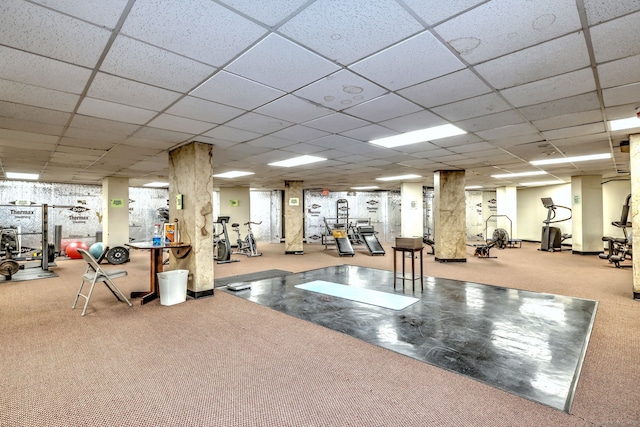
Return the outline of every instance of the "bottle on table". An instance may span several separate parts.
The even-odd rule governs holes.
[[[161,225],[159,224],[154,224],[154,229],[153,233],[152,242],[154,246],[161,246],[162,244],[162,236]]]

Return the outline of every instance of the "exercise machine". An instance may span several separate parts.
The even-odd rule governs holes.
[[[505,249],[508,245],[509,235],[505,229],[501,228],[496,228],[493,233],[492,238],[487,244],[477,245],[474,246],[475,248],[474,256],[481,258],[498,258],[490,255],[490,250],[495,247],[499,249]]]
[[[219,264],[234,262],[238,262],[240,260],[231,260],[231,246],[227,228],[227,224],[230,218],[229,216],[219,216],[216,221],[213,222],[216,224],[221,224],[221,232],[216,234],[214,231],[214,259]]]
[[[360,240],[364,242],[371,256],[372,255],[385,255],[385,251],[375,234],[374,226],[369,225],[364,226],[358,226],[357,229]]]
[[[552,226],[550,224],[562,222],[571,219],[572,215],[571,208],[554,204],[552,198],[541,198],[543,205],[547,210],[547,217],[543,222],[541,241],[541,246],[539,250],[551,252],[562,250],[561,246],[563,241],[572,237],[571,234],[562,234],[560,228]],[[556,209],[563,209],[569,212],[568,217],[559,219],[555,219],[557,214]]]
[[[244,239],[242,239],[238,223],[233,223],[232,228],[237,234],[237,249],[235,254],[243,254],[250,257],[255,257],[263,255],[257,251],[257,247],[255,239],[252,231],[251,224],[260,225],[263,221],[257,222],[250,221],[243,224],[247,227],[247,234]]]
[[[627,267],[631,267],[631,264],[621,265],[620,263],[624,261],[631,253],[632,246],[626,229],[632,227],[632,223],[627,221],[630,208],[631,193],[626,198],[625,203],[622,208],[620,221],[615,221],[611,223],[614,226],[621,229],[623,233],[624,238],[617,238],[609,236],[602,237],[602,241],[607,242],[608,248],[608,252],[606,253],[599,254],[599,258],[603,259],[607,259],[610,263],[614,264],[616,268]]]
[[[328,235],[332,236],[335,242],[337,250],[339,256],[354,256],[355,254],[354,250],[348,237],[346,227],[345,229],[345,224],[340,223],[336,223],[332,228],[328,221],[325,217],[324,220]],[[326,249],[326,243],[325,246]]]
[[[515,248],[517,244],[520,249],[522,246],[522,240],[520,239],[513,238],[513,232],[512,221],[507,215],[501,214],[494,214],[496,215],[491,215],[486,219],[485,223],[484,236],[488,236],[489,221],[494,218],[505,217],[509,222],[509,231],[507,235],[506,247]]]

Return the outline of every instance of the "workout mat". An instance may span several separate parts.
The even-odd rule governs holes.
[[[289,271],[280,270],[276,269],[272,269],[258,272],[226,277],[214,280],[214,287],[217,288],[227,285],[231,283],[242,282],[248,282],[260,280],[267,279],[283,277],[293,273]]]
[[[319,280],[318,280],[294,286],[297,288],[329,295],[354,301],[395,310],[401,310],[417,302],[418,298],[411,297],[352,286]]]

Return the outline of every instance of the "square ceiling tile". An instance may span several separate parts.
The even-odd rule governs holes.
[[[98,73],[95,77],[88,91],[87,96],[113,102],[154,111],[161,111],[177,100],[181,95],[176,92],[170,91],[119,77],[108,75],[104,73]]]
[[[474,117],[483,116],[494,113],[509,110],[510,106],[500,98],[496,93],[491,93],[473,98],[433,108],[432,111],[453,122],[468,119]]]
[[[430,25],[433,25],[475,6],[480,3],[484,3],[484,0],[457,0],[453,2],[450,0],[430,0],[427,2],[423,0],[404,0],[405,5],[406,4],[422,19]]]
[[[584,0],[584,4],[588,19],[589,25],[595,25],[601,22],[606,21],[633,12],[640,10],[640,4],[635,0],[619,0],[608,2],[604,2],[601,0]]]
[[[192,134],[177,132],[155,128],[145,127],[138,131],[135,135],[136,138],[143,139],[154,140],[178,143],[186,142],[195,136]]]
[[[275,34],[271,34],[224,68],[228,71],[241,76],[287,92],[291,92],[316,80],[335,72],[339,67],[314,53],[286,39]]]
[[[590,60],[585,42],[584,35],[580,32],[556,39],[477,65],[475,69],[479,73],[496,88],[501,89],[543,79],[590,66]]]
[[[521,124],[510,125],[476,132],[476,134],[482,138],[487,140],[491,140],[512,137],[521,135],[538,134],[537,129],[528,123],[519,123]]]
[[[341,110],[375,98],[385,93],[387,91],[379,86],[366,80],[347,70],[343,69],[301,89],[296,91],[295,95],[335,110]]]
[[[397,90],[445,75],[464,68],[464,64],[447,48],[429,32],[426,31],[420,34],[393,46],[350,66],[350,69],[372,80],[382,86],[391,90]]]
[[[359,104],[353,107],[344,110],[344,113],[352,115],[370,121],[375,122],[387,120],[417,112],[422,110],[421,107],[393,93],[389,93],[373,99]]]
[[[9,101],[19,104],[24,104],[36,107],[46,108],[60,111],[71,112],[73,111],[80,97],[77,95],[68,93],[21,83],[5,80],[0,80],[0,100]]]
[[[476,76],[472,71],[465,69],[398,91],[399,94],[427,108],[429,108],[454,102],[464,99],[491,92],[491,88]]]
[[[285,95],[285,92],[254,82],[227,72],[219,72],[206,82],[191,92],[193,96],[232,106],[246,110],[252,110],[273,100]]]
[[[243,17],[216,3],[206,0],[183,0],[176,2],[163,2],[161,8],[155,0],[137,0],[130,12],[120,32],[135,38],[216,67],[222,66],[252,44],[266,33],[265,29]]]
[[[12,129],[14,130],[35,132],[50,135],[55,135],[59,136],[63,134],[65,129],[64,125],[55,125],[47,123],[32,121],[3,117],[0,116],[0,128]]]
[[[205,133],[204,136],[240,143],[243,142],[260,137],[261,135],[260,133],[252,132],[245,130],[239,129],[235,129],[231,127],[222,125],[215,128]]]
[[[607,88],[624,85],[637,82],[638,76],[634,73],[630,72],[630,70],[636,70],[640,69],[640,55],[638,55],[599,65],[598,66],[598,74],[602,89],[603,88]]]
[[[297,142],[304,142],[324,136],[328,135],[327,132],[305,126],[299,125],[295,125],[289,127],[273,133],[272,135],[276,137],[288,139]]]
[[[424,110],[419,112],[414,113],[388,120],[378,123],[382,126],[401,132],[407,132],[420,129],[436,126],[447,124],[447,121],[429,111]]]
[[[89,69],[17,50],[0,46],[0,78],[13,81],[76,94],[82,93],[91,75],[91,71]],[[46,73],[41,72],[46,69]]]
[[[602,112],[598,110],[589,111],[569,114],[536,121],[532,123],[538,130],[545,131],[581,125],[601,121],[603,118]]]
[[[283,25],[280,30],[283,34],[323,55],[331,60],[346,65],[389,46],[423,30],[423,26],[404,9],[393,0],[372,0],[364,2],[350,2],[331,0],[317,0]]]
[[[274,26],[308,2],[308,0],[289,0],[285,2],[272,2],[268,1],[258,2],[254,0],[222,0],[221,2],[269,26]]]
[[[305,123],[306,126],[322,130],[331,133],[339,133],[368,125],[369,123],[360,119],[356,118],[340,113],[336,113],[331,115],[322,117]]]
[[[200,134],[209,130],[216,125],[214,124],[171,115],[169,114],[160,114],[149,123],[148,126],[179,132],[182,132],[196,134]]]
[[[90,130],[95,131],[107,132],[114,134],[125,136],[131,135],[141,128],[137,125],[92,117],[85,116],[80,114],[75,114],[70,124],[70,127]]]
[[[305,143],[299,143],[297,144],[282,148],[282,150],[289,153],[293,153],[301,155],[313,155],[326,149],[323,147]],[[289,157],[295,157],[294,155]]]
[[[156,86],[184,93],[198,85],[208,76],[214,72],[215,68],[156,47],[120,35],[116,38],[100,68],[101,71]]]
[[[524,121],[523,117],[514,110],[510,110],[484,116],[477,117],[470,119],[456,122],[455,125],[469,132],[473,132],[495,128],[510,125],[518,124]]]
[[[333,111],[292,95],[285,95],[285,96],[271,102],[263,106],[256,109],[255,112],[296,123],[301,123],[334,113]]]
[[[85,97],[80,105],[78,109],[78,113],[94,117],[128,123],[138,124],[142,124],[146,123],[154,117],[157,113],[152,111],[130,106],[115,103],[89,97]]]
[[[620,86],[603,90],[603,96],[605,104],[607,107],[626,104],[635,102],[637,103],[640,98],[640,82],[628,85]]]
[[[626,16],[592,27],[590,31],[596,61],[600,63],[625,57],[640,54],[640,31],[624,31],[624,29],[631,28],[635,28],[640,18],[640,11],[636,13]]]
[[[390,136],[396,135],[397,132],[388,128],[375,124],[364,126],[359,128],[339,133],[344,136],[362,141],[368,141],[374,139]]]
[[[543,132],[545,139],[550,140],[554,140],[573,137],[580,136],[584,136],[596,134],[605,132],[605,127],[604,123],[600,122],[598,123],[594,123],[570,127],[562,128],[564,129],[551,130]]]
[[[576,112],[588,111],[592,110],[599,109],[600,105],[597,94],[593,91],[588,93],[566,98],[560,99],[525,107],[519,108],[519,111],[527,118],[532,121],[550,118]]]
[[[470,63],[474,64],[525,48],[581,29],[581,23],[574,0],[557,0],[553,2],[523,2],[519,0],[493,0],[460,15],[436,27],[435,31]]]
[[[56,125],[65,125],[71,116],[70,113],[35,107],[19,104],[0,101],[0,117],[16,119],[35,122],[39,122]]]
[[[253,145],[259,147],[263,147],[275,149],[278,149],[290,146],[296,144],[295,142],[290,140],[276,137],[269,135],[262,137],[247,142],[248,144]]]
[[[537,104],[558,99],[565,98],[593,91],[596,89],[593,73],[590,67],[584,69],[549,78],[515,87],[502,90],[501,94],[515,106],[518,107]]]
[[[129,0],[112,0],[96,2],[91,2],[72,0],[34,0],[34,2],[73,16],[96,24],[111,29],[115,27]]]
[[[170,114],[183,117],[210,123],[221,124],[226,122],[244,113],[244,110],[213,102],[198,98],[188,96],[181,99],[170,107],[166,112]]]
[[[271,117],[251,112],[249,112],[226,123],[230,127],[265,134],[272,133],[292,125],[293,123],[284,120]]]

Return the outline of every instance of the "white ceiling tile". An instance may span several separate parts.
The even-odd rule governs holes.
[[[85,97],[78,109],[78,114],[84,114],[89,116],[128,123],[143,124],[147,122],[157,114],[155,112],[139,108],[110,102],[93,98]]]
[[[68,127],[64,135],[65,137],[72,138],[76,140],[82,140],[88,142],[91,147],[94,143],[98,146],[102,145],[106,143],[111,143],[111,144],[124,142],[127,138],[127,136],[120,133],[91,129],[72,127]]]
[[[0,46],[0,78],[13,81],[76,94],[81,94],[91,75],[91,70],[44,57],[5,47]],[[47,70],[46,74],[41,72]]]
[[[0,116],[2,117],[30,121],[39,122],[56,125],[65,125],[71,116],[70,113],[35,107],[7,102],[0,102]]]
[[[289,139],[289,140],[297,142],[305,142],[314,139],[319,138],[328,134],[327,132],[305,126],[298,125],[294,125],[274,133],[271,135],[281,138]]]
[[[0,138],[4,140],[9,140],[27,142],[31,142],[47,144],[51,145],[57,142],[58,138],[54,136],[39,134],[31,132],[15,131],[4,129],[0,129]]]
[[[575,0],[558,0],[551,2],[523,2],[519,0],[493,0],[437,26],[435,30],[467,61],[474,64],[531,46],[580,29],[581,25],[575,2]]]
[[[283,151],[299,154],[308,155],[314,154],[324,150],[324,147],[322,147],[315,145],[304,143],[300,143],[283,148]],[[294,157],[293,155],[289,157]]]
[[[252,132],[246,130],[240,129],[235,129],[231,127],[222,125],[224,126],[219,126],[205,133],[204,136],[206,136],[239,143],[243,142],[260,137],[261,135],[260,133]]]
[[[395,131],[385,127],[375,124],[370,125],[351,130],[349,131],[341,132],[341,135],[356,139],[362,141],[368,141],[374,139],[392,136],[398,134]]]
[[[406,40],[352,65],[348,68],[391,90],[396,90],[439,77],[464,68],[464,64],[448,49],[430,33],[426,31],[418,35]]]
[[[640,54],[640,31],[625,31],[625,29],[636,28],[640,18],[640,11],[633,14],[620,18],[592,27],[590,31],[596,61],[600,63],[625,57]]]
[[[508,149],[511,147],[534,142],[544,142],[543,137],[538,134],[530,134],[528,135],[521,135],[513,137],[504,138],[491,140],[489,141],[493,146]]]
[[[347,146],[357,144],[361,144],[361,142],[356,140],[338,135],[329,135],[324,137],[313,140],[308,142],[309,144],[318,146],[322,147],[326,149],[343,149]]]
[[[111,149],[114,146],[120,142],[109,141],[89,140],[79,138],[63,137],[60,141],[60,146],[73,147],[90,147],[98,149],[107,150]]]
[[[157,140],[161,141],[172,142],[176,143],[183,142],[190,140],[194,135],[192,134],[177,132],[155,128],[146,127],[139,130],[141,131],[136,132],[135,137],[141,139]]]
[[[128,136],[136,132],[140,127],[137,125],[92,117],[84,116],[80,114],[75,114],[70,124],[70,127],[90,130],[95,131],[107,132],[118,135]]]
[[[111,34],[108,30],[81,21],[45,8],[19,0],[4,0],[0,5],[0,38],[2,44],[48,57],[61,60],[75,64],[92,67],[96,64]]]
[[[367,120],[375,122],[387,120],[417,112],[422,110],[422,108],[408,101],[393,93],[389,93],[344,110],[344,113],[349,114]]]
[[[338,133],[358,128],[369,124],[369,123],[360,119],[352,117],[339,113],[334,114],[310,121],[305,123],[305,126],[311,127],[317,129],[323,130],[330,133]]]
[[[234,128],[246,130],[252,132],[256,132],[264,134],[272,133],[292,125],[293,123],[283,120],[255,113],[249,112],[228,122],[227,125]]]
[[[287,92],[291,92],[316,80],[336,71],[339,67],[306,49],[299,46],[286,39],[275,34],[271,34],[226,67],[225,69],[238,75]]]
[[[509,105],[505,102],[496,93],[490,93],[473,98],[433,108],[432,111],[451,121],[465,120],[474,117],[483,116],[494,113],[509,110]]]
[[[630,71],[640,69],[640,55],[630,57],[607,63],[598,65],[598,72],[601,85],[602,88],[608,88],[637,82],[638,78],[638,74]]]
[[[12,129],[13,130],[28,131],[51,135],[62,135],[65,129],[64,125],[57,125],[46,123],[39,121],[33,121],[11,118],[0,116],[0,128]]]
[[[215,68],[156,47],[119,35],[114,42],[100,68],[101,71],[156,86],[184,93],[198,85],[208,76],[214,72]]]
[[[538,133],[537,129],[531,125],[527,123],[522,123],[520,124],[512,125],[481,131],[476,132],[477,135],[487,140],[499,139],[522,135],[534,134]]]
[[[612,106],[626,104],[640,101],[640,82],[628,85],[620,86],[603,90],[603,95],[605,106]]]
[[[115,27],[124,9],[129,0],[103,0],[99,2],[92,2],[73,0],[33,0],[34,2],[73,16],[111,29]]]
[[[575,112],[579,112],[588,111],[601,108],[596,91],[593,92],[547,102],[530,106],[519,108],[519,111],[530,120],[538,120],[560,116]]]
[[[181,99],[170,107],[166,112],[170,114],[210,123],[221,124],[238,116],[244,113],[244,110],[197,98],[188,96]]]
[[[591,110],[593,111],[588,111],[557,116],[533,122],[533,125],[541,131],[545,131],[562,128],[597,122],[598,120],[602,120],[602,112],[599,110]]]
[[[333,111],[292,95],[285,95],[285,96],[256,109],[255,112],[262,114],[296,123],[300,123],[334,113]]]
[[[287,139],[280,138],[270,135],[252,140],[246,143],[254,146],[270,148],[274,149],[278,149],[290,146],[296,143],[292,141]]]
[[[474,134],[468,133],[464,134],[440,139],[439,139],[432,142],[433,145],[443,148],[450,148],[454,147],[482,142],[481,138],[480,138]]]
[[[501,94],[515,106],[519,107],[536,104],[577,95],[593,91],[596,89],[593,73],[590,67],[577,71],[514,87],[502,90]]]
[[[161,114],[150,122],[148,125],[153,127],[180,132],[198,134],[203,133],[209,130],[216,125],[209,123],[176,116],[168,114]]]
[[[78,95],[68,93],[6,80],[0,80],[0,100],[9,101],[16,103],[68,112],[72,112],[79,99]]]
[[[405,0],[404,2],[422,19],[430,25],[433,25],[485,1],[486,0],[457,0],[453,2],[450,0],[429,0],[428,2],[423,0]]]
[[[102,73],[98,73],[95,77],[91,85],[87,94],[88,96],[99,99],[155,111],[160,111],[166,108],[180,97],[179,93],[173,92],[130,80]]]
[[[447,121],[429,111],[424,110],[419,112],[414,113],[381,122],[380,125],[401,132],[406,132],[440,125],[447,124]]]
[[[214,157],[215,155],[215,150],[222,148],[228,148],[233,146],[237,144],[237,142],[233,141],[224,140],[201,135],[197,135],[197,142],[201,142],[209,144],[214,146]]]
[[[385,89],[360,77],[350,71],[343,69],[301,89],[296,91],[295,95],[335,110],[341,110],[375,98],[385,93]]]
[[[510,110],[484,116],[477,117],[470,119],[456,122],[455,125],[469,132],[473,132],[522,123],[525,120],[514,110]]]
[[[532,47],[477,65],[475,69],[496,88],[501,89],[543,79],[549,77],[590,66],[590,61],[583,33],[574,33],[563,37]]]
[[[223,65],[248,47],[266,33],[265,29],[241,16],[209,0],[183,0],[176,2],[163,2],[160,6],[156,0],[137,0],[123,25],[122,33],[185,56],[218,67]]]
[[[280,31],[284,34],[330,59],[346,65],[384,48],[424,29],[409,13],[392,0],[372,0],[364,2],[350,2],[331,0],[317,0],[281,27]]]
[[[221,2],[226,4],[235,9],[253,18],[270,26],[274,26],[309,1],[307,0],[289,0],[285,2],[279,2],[265,1],[257,2],[254,0],[222,0]]]
[[[605,108],[606,117],[610,120],[626,118],[631,117],[635,114],[635,109],[639,104],[635,101],[632,103],[608,107]]]
[[[191,93],[191,95],[201,98],[247,110],[251,110],[259,106],[267,103],[284,95],[285,92],[263,85],[233,74],[223,71],[218,73]]]
[[[601,22],[606,21],[633,12],[640,10],[640,3],[636,0],[619,0],[613,1],[591,0],[584,0],[584,4],[588,19],[589,25],[595,25]]]
[[[605,126],[601,121],[600,123],[595,123],[583,125],[568,127],[561,129],[545,131],[543,133],[544,137],[548,140],[552,140],[561,139],[579,136],[591,135],[597,133],[601,133],[605,132]]]
[[[466,69],[441,77],[398,91],[398,93],[419,104],[427,108],[447,104],[461,100],[490,92],[491,88],[470,71]]]

